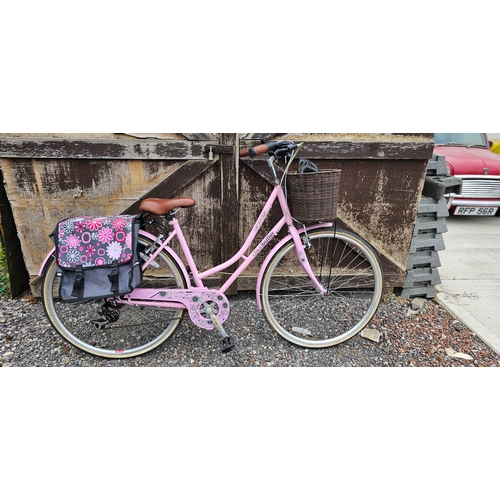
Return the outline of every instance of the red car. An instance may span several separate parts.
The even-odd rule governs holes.
[[[435,133],[434,138],[435,145],[433,153],[445,156],[448,169],[450,175],[463,180],[461,194],[445,195],[449,198],[450,214],[459,215],[491,216],[496,214],[500,205],[500,155],[493,153],[486,134],[482,133]]]

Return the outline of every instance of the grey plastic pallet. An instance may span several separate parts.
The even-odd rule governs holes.
[[[435,214],[436,217],[448,217],[449,213],[446,202],[445,198],[438,199],[434,199],[426,196],[421,196],[418,212],[419,215],[428,214]]]
[[[427,175],[436,176],[445,176],[449,175],[446,163],[446,159],[444,155],[433,154],[431,159],[429,160],[427,168]]]
[[[413,236],[410,249],[410,254],[414,253],[420,249],[428,249],[436,251],[445,250],[444,240],[442,234],[438,234],[431,232],[429,233],[423,233]]]
[[[406,270],[408,271],[416,267],[427,266],[433,268],[440,267],[441,264],[438,252],[433,250],[423,249],[425,250],[418,250],[414,253],[409,255]]]
[[[409,288],[403,288],[401,292],[401,296],[408,299],[414,297],[421,297],[432,298],[436,297],[436,291],[433,285],[427,284],[418,284],[420,285]]]
[[[444,240],[442,234],[448,231],[445,218],[449,216],[445,194],[454,192],[459,193],[461,189],[461,180],[449,175],[444,155],[433,154],[428,163],[422,194],[416,220],[409,254],[406,267],[406,279],[401,294],[405,298],[420,296],[433,299],[436,295],[434,285],[441,283],[438,270],[441,264],[438,252],[445,249]]]
[[[423,284],[427,283],[433,285],[440,284],[441,282],[438,270],[434,268],[421,267],[423,268],[415,268],[407,272],[406,280],[402,288],[408,288],[413,287],[419,284]]]
[[[447,232],[447,227],[445,218],[440,217],[436,217],[432,215],[418,215],[413,234],[414,237],[420,233],[433,231],[440,234]]]
[[[422,194],[431,198],[440,199],[446,194],[455,193],[460,194],[462,187],[463,180],[453,176],[430,176],[428,175],[425,180]]]

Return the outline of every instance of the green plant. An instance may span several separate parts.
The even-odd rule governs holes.
[[[5,252],[2,244],[0,244],[0,294],[7,295],[5,296],[10,296],[10,284],[8,271],[7,264],[7,260]]]

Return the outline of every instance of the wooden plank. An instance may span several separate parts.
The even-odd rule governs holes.
[[[61,139],[0,137],[0,157],[9,158],[36,158],[125,159],[206,159],[208,154],[204,152],[205,145],[214,142],[213,134],[183,134],[188,137],[196,140],[177,141],[173,140],[166,141],[150,139],[93,139],[71,140]],[[387,140],[375,141],[362,140],[356,141],[343,140],[333,141],[306,141],[299,156],[314,159],[336,158],[344,159],[427,159],[432,153],[434,143],[428,140],[414,141],[396,139],[392,141]],[[246,134],[241,142],[241,148],[254,146],[260,139],[270,140],[277,139],[282,134]]]
[[[9,158],[53,158],[76,159],[126,159],[155,160],[196,159],[203,160],[209,156],[204,151],[205,145],[213,141],[170,140],[166,141],[147,139],[86,139],[78,140],[29,138],[12,138],[0,137],[0,157]]]
[[[224,154],[220,156],[221,168],[221,192],[222,222],[220,226],[221,256],[221,261],[225,262],[238,252],[239,246],[239,224],[238,217],[239,201],[237,156]],[[220,144],[223,146],[237,146],[233,149],[237,150],[238,147],[237,134],[222,133]],[[225,292],[229,295],[237,293],[238,289],[237,283],[235,283]],[[237,267],[236,263],[225,271],[231,274]],[[229,275],[222,275],[222,283],[226,281]]]
[[[182,165],[174,172],[127,208],[121,213],[140,213],[139,206],[143,199],[154,197],[159,198],[172,198],[200,175],[214,164],[214,161],[206,160],[201,161],[189,160]]]
[[[217,142],[219,140],[218,135],[219,134],[199,133],[183,133],[182,135],[188,139],[188,140],[195,141],[213,141]]]
[[[299,157],[303,157],[311,159],[396,159],[428,159],[432,154],[434,143],[429,141],[398,141],[375,141],[371,142],[367,141],[352,142],[350,141],[305,141],[303,146],[299,153]],[[245,140],[240,142],[240,149],[257,145],[255,140]],[[250,159],[246,161],[259,161]]]
[[[245,158],[244,160],[240,159],[240,163],[248,167],[264,179],[270,184],[273,185],[274,181],[272,174],[266,161],[261,158],[252,160]],[[280,171],[278,167],[276,170],[279,179],[281,178]]]
[[[267,141],[271,141],[274,138],[279,135],[283,135],[284,134],[268,133],[247,133],[241,135],[240,140],[250,140],[254,141],[254,145],[260,143],[258,142],[262,139]]]

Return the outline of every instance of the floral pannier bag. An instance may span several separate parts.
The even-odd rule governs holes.
[[[140,224],[140,215],[121,215],[117,216],[69,218],[59,222],[50,236],[56,247],[55,253],[59,272],[59,295],[62,300],[67,302],[87,299],[112,297],[130,293],[142,280],[142,270],[137,247]]]

